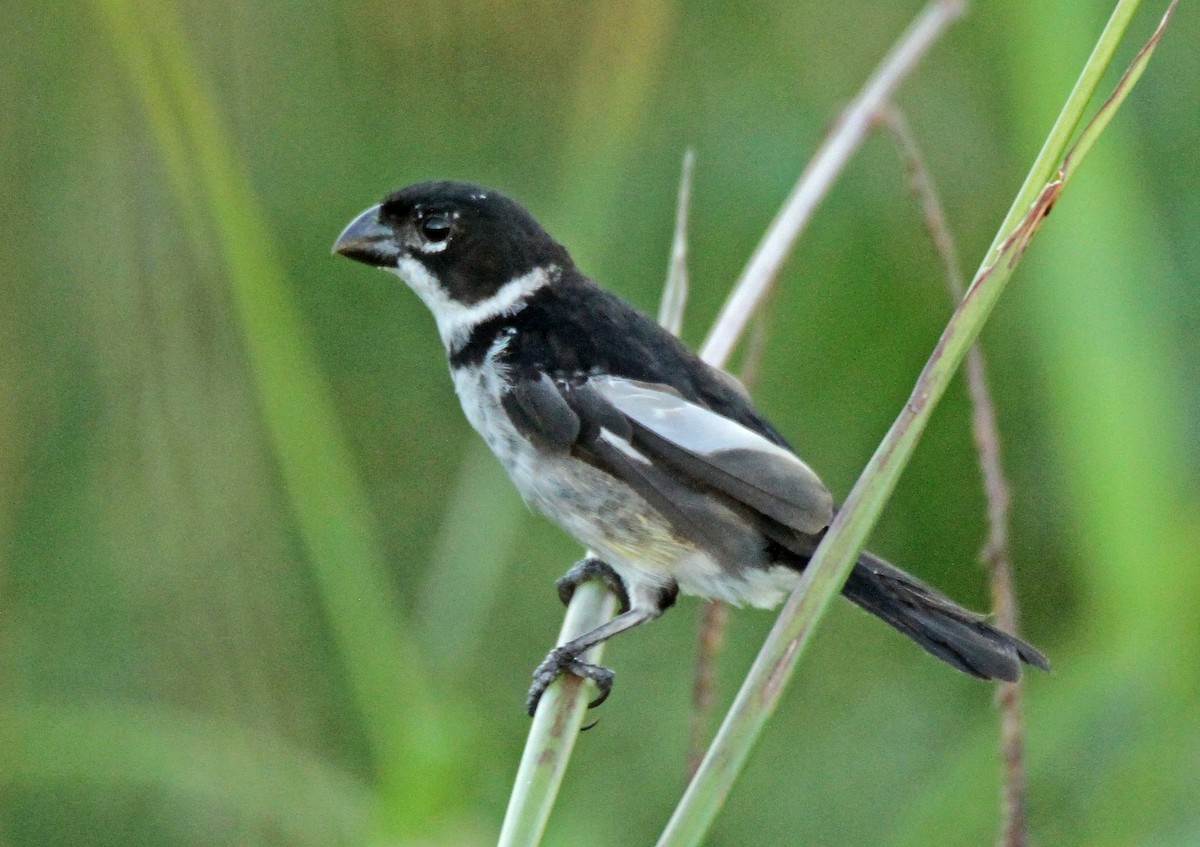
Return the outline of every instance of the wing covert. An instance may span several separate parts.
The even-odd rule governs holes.
[[[815,534],[827,527],[833,516],[833,499],[817,475],[796,455],[737,422],[687,400],[668,387],[618,377],[600,376],[589,379],[587,384],[630,421],[634,430],[634,445],[665,460],[686,475],[746,505],[777,522],[802,533]]]
[[[816,474],[797,456],[740,423],[690,401],[670,387],[613,376],[597,376],[581,381],[556,380],[543,373],[538,379],[513,380],[501,403],[517,430],[546,451],[576,456],[625,482],[685,536],[731,553],[744,539],[734,540],[727,506],[738,504],[773,521],[777,529],[759,528],[770,537],[795,532],[812,537],[827,527],[833,516],[833,499]]]

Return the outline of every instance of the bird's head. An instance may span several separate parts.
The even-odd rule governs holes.
[[[396,191],[352,220],[335,241],[332,252],[393,272],[403,279],[431,309],[447,347],[455,337],[476,323],[510,308],[572,264],[569,255],[520,204],[494,190],[463,182],[441,181],[418,183]]]

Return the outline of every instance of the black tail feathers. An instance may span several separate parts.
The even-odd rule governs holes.
[[[992,626],[979,615],[961,607],[939,592],[865,550],[860,556],[843,589],[843,594],[857,605],[886,622],[915,641],[929,653],[966,673],[979,678],[1016,681],[1022,662],[1045,670],[1049,669],[1048,661],[1040,652],[1027,643]]]

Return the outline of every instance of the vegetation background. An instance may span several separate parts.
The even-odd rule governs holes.
[[[428,314],[394,279],[328,255],[339,228],[392,187],[446,175],[499,186],[523,200],[595,278],[650,311],[665,273],[681,151],[697,150],[687,341],[697,343],[749,252],[832,119],[918,8],[917,2],[378,2],[71,0],[0,5],[0,215],[0,845],[484,845],[495,840],[528,723],[521,706],[529,675],[562,620],[551,582],[580,553],[569,539],[526,510],[462,418]],[[1014,492],[1012,545],[1025,634],[1051,655],[1056,671],[1029,677],[1027,708],[1031,830],[1042,845],[1197,845],[1200,836],[1200,294],[1200,14],[1184,4],[1141,83],[1043,229],[984,337]],[[711,844],[981,845],[997,830],[998,767],[992,689],[953,673],[842,603],[819,634],[710,840]],[[758,401],[842,497],[906,397],[949,312],[940,271],[891,142],[880,135],[857,156],[796,251],[768,314]],[[978,3],[933,52],[898,96],[925,150],[970,267],[983,252],[1110,9],[1102,0],[1060,3]],[[697,604],[687,600],[658,623],[616,640],[607,654],[619,681],[597,727],[582,737],[545,842],[552,845],[650,844],[682,791]],[[964,390],[943,403],[871,546],[977,608],[989,602],[977,555],[985,526]],[[751,610],[732,616],[717,694],[727,703],[773,617]],[[1126,61],[1157,21],[1157,5],[1135,22]]]

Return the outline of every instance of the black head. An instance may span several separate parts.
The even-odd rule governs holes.
[[[543,266],[567,267],[572,263],[564,247],[555,242],[522,206],[497,191],[462,182],[438,181],[418,183],[392,193],[380,204],[365,211],[350,223],[335,242],[333,251],[361,262],[395,271],[415,289],[436,284],[449,301],[468,306],[489,298],[505,283]]]

